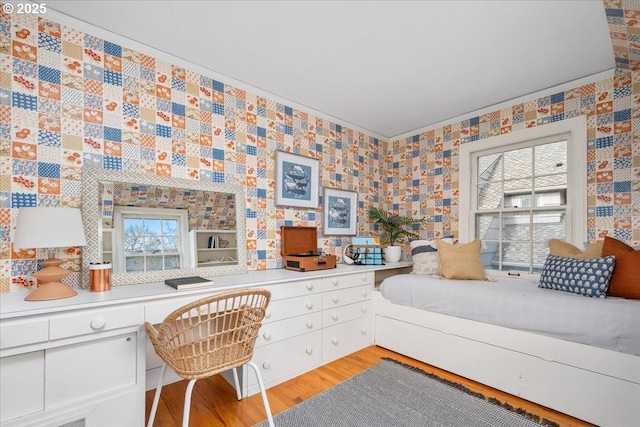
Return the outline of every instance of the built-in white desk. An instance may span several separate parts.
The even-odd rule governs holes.
[[[59,426],[78,421],[93,426],[138,426],[144,424],[145,390],[155,388],[161,363],[146,338],[144,322],[159,323],[174,309],[210,294],[239,288],[262,287],[271,290],[272,297],[256,346],[253,361],[260,366],[267,388],[374,343],[371,292],[384,276],[407,271],[411,265],[410,261],[384,265],[338,265],[336,269],[305,272],[297,272],[283,269],[254,271],[245,274],[213,277],[213,286],[178,291],[162,283],[119,286],[101,294],[81,289],[75,297],[51,301],[27,302],[23,291],[0,295],[0,422],[4,427],[25,426]],[[256,380],[244,370],[241,374],[241,386],[245,395],[257,392]],[[178,380],[177,376],[167,375],[167,382]]]

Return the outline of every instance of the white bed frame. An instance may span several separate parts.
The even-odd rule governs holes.
[[[373,293],[375,323],[375,344],[426,363],[544,406],[600,426],[625,427],[640,427],[640,356],[613,351],[535,334],[445,315],[391,303],[377,291]]]

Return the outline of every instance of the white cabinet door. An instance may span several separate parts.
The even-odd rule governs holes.
[[[48,349],[46,353],[46,377],[45,400],[47,409],[77,401],[82,401],[86,402],[88,398],[121,389],[127,389],[136,384],[136,365],[137,333],[129,333],[66,346]]]
[[[45,372],[44,351],[35,351],[33,352],[0,358],[0,421],[2,422],[38,412],[44,410],[44,376]]]

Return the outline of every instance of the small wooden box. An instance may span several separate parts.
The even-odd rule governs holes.
[[[336,256],[317,253],[317,227],[303,227],[281,226],[281,250],[284,261],[284,268],[302,272],[329,269],[336,267]]]

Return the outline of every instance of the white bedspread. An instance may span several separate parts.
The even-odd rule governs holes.
[[[526,280],[502,278],[497,281],[444,280],[422,275],[403,274],[385,278],[380,288],[382,295],[392,302],[439,313],[549,336],[561,339],[636,355],[640,355],[640,300],[631,300],[619,298],[592,298],[555,290],[537,288],[537,284]]]

